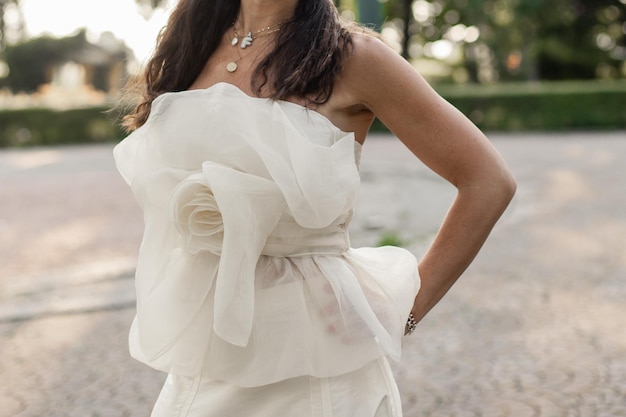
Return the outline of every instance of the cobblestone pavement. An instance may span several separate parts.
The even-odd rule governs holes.
[[[402,393],[406,417],[626,417],[626,187],[626,136],[625,132],[540,135],[491,135],[494,142],[510,164],[518,181],[518,194],[472,267],[405,343],[404,359],[393,367]],[[148,417],[164,376],[128,358],[126,336],[133,313],[133,289],[131,275],[141,231],[141,216],[127,188],[113,169],[109,145],[1,151],[0,160],[0,416],[37,417]],[[430,241],[454,194],[453,189],[418,163],[396,140],[372,136],[366,144],[361,165],[363,185],[352,230],[353,246],[374,245],[384,236],[399,238],[419,256]]]

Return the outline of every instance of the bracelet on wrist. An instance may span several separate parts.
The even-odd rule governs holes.
[[[406,324],[407,330],[406,335],[410,335],[416,330],[417,326],[417,322],[413,314],[414,313],[410,313]]]

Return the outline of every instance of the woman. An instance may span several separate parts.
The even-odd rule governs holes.
[[[130,333],[131,354],[140,361],[170,374],[153,411],[153,416],[355,416],[362,417],[401,416],[400,399],[386,358],[399,359],[401,340],[443,296],[470,263],[512,197],[516,185],[504,162],[480,131],[429,87],[411,66],[372,35],[342,23],[331,0],[179,0],[145,71],[144,100],[125,121],[133,133],[114,149],[118,166],[145,212],[145,230],[136,275],[138,312]],[[419,262],[408,252],[397,247],[350,249],[347,230],[359,182],[357,164],[360,147],[375,116],[381,119],[419,159],[459,189],[457,195],[430,249]]]

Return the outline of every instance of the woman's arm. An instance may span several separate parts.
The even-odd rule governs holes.
[[[412,311],[417,321],[421,320],[444,295],[473,260],[496,222],[514,195],[516,184],[505,162],[482,132],[460,112],[437,94],[406,61],[380,41],[365,35],[355,35],[355,54],[349,59],[341,78],[343,90],[352,96],[350,101],[359,103],[377,117],[425,164],[456,187],[458,192],[431,246],[419,263],[419,271],[422,278],[422,286],[416,298]]]

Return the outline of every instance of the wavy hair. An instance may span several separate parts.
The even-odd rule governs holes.
[[[269,98],[280,100],[297,97],[305,100],[308,105],[319,105],[327,102],[332,94],[335,80],[342,69],[342,65],[353,44],[349,25],[342,21],[332,0],[299,0],[293,17],[283,25],[276,38],[275,46],[254,70],[251,82],[252,91],[259,96],[264,88],[269,92]],[[240,6],[240,0],[180,0],[171,14],[167,24],[158,36],[155,52],[148,62],[143,73],[134,88],[140,92],[141,98],[138,105],[133,105],[130,113],[123,118],[123,125],[129,132],[143,125],[147,119],[154,99],[165,92],[182,91],[188,89],[199,76],[207,61],[218,47],[225,33],[236,19]]]

